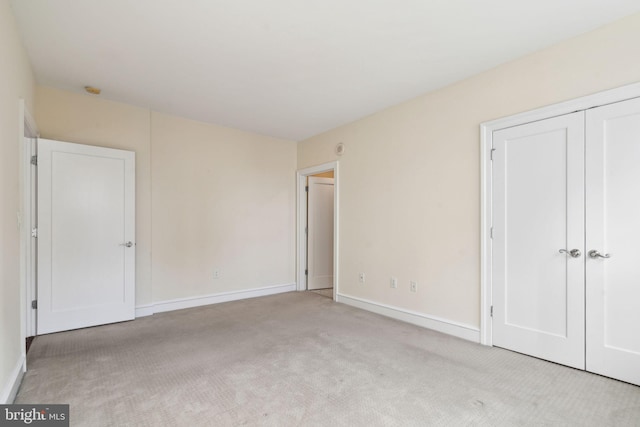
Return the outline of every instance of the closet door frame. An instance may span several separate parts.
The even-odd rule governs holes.
[[[483,123],[480,126],[481,149],[481,285],[480,330],[480,344],[493,346],[491,317],[492,303],[492,242],[491,238],[492,218],[492,165],[493,133],[498,130],[533,122],[592,108],[640,97],[640,83],[632,84],[533,110]]]

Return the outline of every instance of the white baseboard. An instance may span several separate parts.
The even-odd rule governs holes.
[[[154,304],[147,304],[145,305],[136,306],[135,309],[135,317],[137,318],[142,317],[149,316],[154,314]]]
[[[296,284],[286,284],[284,285],[278,285],[235,291],[225,292],[196,297],[183,298],[171,300],[162,301],[151,304],[136,307],[136,317],[141,317],[163,312],[214,304],[264,296],[294,291],[296,290]]]
[[[25,367],[25,362],[26,360],[24,355],[21,355],[15,367],[12,371],[7,381],[2,390],[2,395],[0,395],[0,404],[10,404],[14,402],[16,396],[24,375]]]
[[[419,326],[461,338],[467,340],[480,343],[480,333],[479,328],[469,325],[459,323],[444,319],[431,316],[416,312],[371,301],[338,293],[336,297],[336,301],[358,308],[369,311]]]

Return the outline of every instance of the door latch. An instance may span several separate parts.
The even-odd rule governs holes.
[[[581,251],[578,249],[574,249],[567,251],[569,250],[564,249],[560,249],[559,252],[560,253],[564,253],[572,257],[573,258],[579,258],[581,255]]]
[[[603,255],[599,253],[600,252],[596,250],[592,250],[588,252],[589,257],[592,258],[609,258],[612,256],[609,254],[605,254]]]

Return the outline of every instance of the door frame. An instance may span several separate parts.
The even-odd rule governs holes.
[[[297,291],[305,291],[307,286],[305,272],[307,260],[306,241],[305,227],[307,226],[307,202],[305,189],[307,177],[316,174],[326,172],[333,171],[334,175],[334,225],[333,270],[333,300],[335,301],[338,294],[339,280],[338,274],[339,268],[339,178],[339,161],[334,161],[298,170],[296,173],[297,193],[297,229],[296,233],[297,237],[296,287]]]
[[[481,153],[480,157],[481,179],[481,228],[480,232],[481,250],[481,288],[480,311],[480,344],[493,346],[491,313],[492,301],[492,244],[490,235],[492,224],[492,176],[491,153],[493,145],[493,132],[498,130],[533,122],[592,108],[640,97],[640,83],[634,83],[567,101],[482,123],[480,127]]]
[[[36,123],[28,108],[24,99],[19,99],[19,139],[18,143],[20,148],[19,185],[19,192],[21,196],[20,229],[20,258],[21,332],[22,354],[25,359],[23,370],[26,371],[26,353],[25,342],[27,337],[36,335],[36,315],[35,310],[31,309],[31,301],[36,298],[36,284],[35,265],[36,261],[35,248],[31,232],[34,227],[32,221],[34,212],[36,207],[33,202],[36,192],[36,184],[32,174],[31,156],[35,154],[35,144],[24,138],[36,138],[40,136]]]

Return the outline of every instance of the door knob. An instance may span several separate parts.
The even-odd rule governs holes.
[[[128,241],[128,242],[120,244],[121,246],[125,246],[125,247],[129,248],[133,246],[133,243],[130,241]]]
[[[594,258],[609,258],[612,256],[609,254],[603,254],[605,255],[600,254],[597,250],[592,250],[588,252],[589,257]]]
[[[574,249],[567,251],[569,250],[564,249],[560,249],[559,252],[560,253],[564,253],[572,257],[573,258],[579,258],[581,255],[581,251],[578,249]]]

